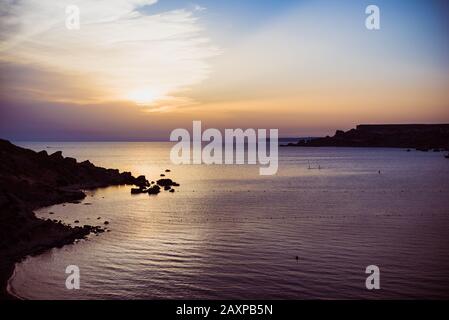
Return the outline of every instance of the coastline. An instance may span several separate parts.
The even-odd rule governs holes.
[[[24,300],[23,298],[14,293],[12,289],[11,282],[14,277],[16,273],[16,267],[17,263],[14,263],[13,269],[13,273],[11,275],[8,279],[6,287],[6,293],[11,300]],[[23,258],[26,259],[26,258],[27,257]]]
[[[0,300],[18,300],[18,298],[11,294],[8,289],[9,289],[9,282],[13,275],[14,275],[15,269],[15,263],[7,263],[5,267],[0,267]]]
[[[0,300],[10,300],[21,299],[8,291],[9,282],[15,271],[15,265],[27,257],[40,254],[52,248],[73,244],[76,240],[85,238],[92,233],[103,233],[105,229],[88,225],[72,227],[60,221],[49,219],[45,220],[37,218],[34,214],[34,210],[52,205],[73,202],[77,203],[87,196],[82,190],[89,190],[116,185],[132,185],[143,187],[149,184],[144,175],[136,178],[129,172],[120,173],[118,169],[108,169],[97,167],[88,161],[79,163],[76,159],[63,157],[60,150],[48,156],[46,151],[36,152],[16,146],[5,140],[0,139],[0,155],[2,160],[0,164],[0,287]]]
[[[415,149],[421,151],[449,151],[449,124],[406,124],[362,125],[348,131],[337,130],[334,136],[329,136],[318,138],[306,138],[300,139],[295,143],[288,143],[280,147],[356,147],[363,148],[367,147],[372,148],[394,148]]]
[[[10,289],[10,282],[14,276],[15,272],[16,265],[21,262],[28,257],[32,256],[36,256],[54,248],[58,248],[62,247],[66,245],[74,244],[76,240],[83,239],[92,232],[95,233],[96,231],[87,232],[83,232],[77,235],[72,235],[69,230],[68,235],[61,234],[60,238],[44,247],[38,247],[35,249],[30,249],[27,254],[17,254],[14,259],[8,259],[4,261],[3,266],[0,270],[1,274],[0,281],[0,300],[22,300],[22,298],[13,293]],[[90,226],[86,226],[82,228],[84,228],[88,231]],[[76,230],[76,228],[71,228]]]

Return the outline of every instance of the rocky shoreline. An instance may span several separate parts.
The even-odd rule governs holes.
[[[328,136],[323,138],[301,139],[296,143],[289,143],[283,147],[373,147],[396,148],[411,148],[423,151],[431,151],[429,150],[440,151],[449,150],[449,124],[402,124],[396,125],[393,124],[389,125],[359,125],[355,128],[345,132],[338,129],[333,137]]]
[[[59,221],[38,219],[32,211],[39,208],[66,202],[76,202],[86,198],[84,190],[117,185],[133,185],[142,189],[150,185],[145,176],[133,177],[131,173],[127,172],[120,173],[119,170],[97,167],[88,161],[80,162],[73,158],[63,157],[60,151],[49,155],[46,151],[36,152],[16,146],[5,140],[0,139],[0,299],[13,299],[6,290],[8,280],[13,273],[15,263],[19,262],[27,256],[41,253],[49,249],[74,243],[78,239],[82,239],[92,233],[100,233],[106,231],[102,228],[88,225],[72,227]]]

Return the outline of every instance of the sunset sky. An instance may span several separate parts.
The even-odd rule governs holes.
[[[201,120],[207,127],[226,128],[279,128],[282,137],[331,135],[336,129],[349,129],[360,123],[449,123],[449,6],[446,1],[402,0],[349,1],[267,0],[263,1],[211,0],[101,0],[97,1],[77,0],[1,0],[0,12],[0,138],[15,140],[168,140],[170,132],[176,128],[191,128],[192,120]],[[381,10],[381,30],[371,31],[365,28],[365,7],[375,3]],[[66,5],[77,5],[80,9],[81,28],[77,30],[66,29]]]

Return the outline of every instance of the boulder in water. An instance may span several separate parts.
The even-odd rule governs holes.
[[[144,188],[132,188],[131,190],[131,194],[140,194],[145,193],[148,191]]]
[[[157,181],[157,185],[162,186],[160,187],[170,186],[170,187],[172,186],[174,182],[170,179],[161,179]]]
[[[147,190],[147,191],[149,195],[156,195],[160,193],[160,187],[156,185],[155,185],[151,187]]]

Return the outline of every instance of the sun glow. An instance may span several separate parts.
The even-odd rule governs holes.
[[[127,95],[127,99],[131,100],[140,105],[149,105],[154,103],[164,97],[158,94],[153,91],[146,89],[139,89],[131,92]]]
[[[177,108],[179,100],[186,101],[189,97],[184,95],[187,90],[208,79],[210,71],[208,58],[216,56],[221,52],[209,41],[207,29],[201,26],[199,20],[199,9],[152,10],[148,8],[156,4],[158,0],[120,0],[110,1],[64,0],[56,2],[49,0],[34,1],[24,0],[17,3],[13,1],[6,1],[6,6],[2,5],[0,11],[0,69],[6,61],[15,67],[27,69],[27,75],[38,72],[43,76],[29,76],[31,80],[30,87],[23,91],[30,98],[54,102],[81,103],[109,103],[116,100],[133,102],[144,105],[151,104],[152,110],[156,110],[162,100],[164,110]],[[80,29],[72,32],[67,29],[63,19],[69,19],[71,15],[64,16],[67,4],[72,4],[81,8]],[[47,85],[58,89],[52,90],[42,89]],[[180,96],[171,96],[171,93],[181,93]],[[63,55],[61,50],[71,52]],[[45,97],[40,93],[45,91]],[[3,68],[0,75],[4,75]]]

